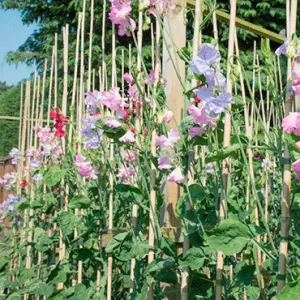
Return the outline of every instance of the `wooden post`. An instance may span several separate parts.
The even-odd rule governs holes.
[[[285,277],[286,275],[286,266],[288,254],[288,238],[290,218],[290,204],[291,182],[291,164],[289,160],[291,159],[287,143],[285,143],[284,152],[284,166],[283,185],[281,205],[281,216],[282,214],[281,223],[281,230],[280,234],[281,236],[279,261],[278,272],[278,277],[277,292],[280,293],[284,286],[286,281]],[[290,24],[287,24],[287,30],[289,27],[289,37],[295,34],[296,25],[297,7],[297,0],[291,0],[291,9],[287,8],[287,17],[291,12],[290,19]],[[292,96],[289,91],[289,87],[287,89],[285,107],[285,116],[288,116],[291,111],[292,113]],[[287,85],[291,84],[291,79],[292,75],[291,70],[291,61],[289,58],[288,62]]]
[[[171,127],[175,127],[183,117],[184,103],[184,98],[182,94],[182,89],[168,52],[167,47],[174,58],[177,55],[171,40],[165,31],[164,35],[166,39],[166,45],[164,42],[163,51],[163,76],[167,81],[167,86],[165,90],[168,104],[174,115],[173,121],[171,123]],[[169,32],[171,31],[172,37],[177,48],[180,49],[186,45],[186,28],[184,24],[184,9],[186,5],[186,0],[173,0],[173,4],[176,4],[176,9],[168,12],[165,18],[165,26]],[[168,183],[166,189],[166,195],[165,202],[161,217],[164,226],[168,226],[179,227],[181,224],[180,220],[176,217],[175,209],[177,200],[182,193],[182,189],[175,183]],[[182,60],[178,60],[177,66],[179,74],[183,82],[185,77],[185,64]]]

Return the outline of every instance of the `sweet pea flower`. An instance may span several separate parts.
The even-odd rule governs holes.
[[[124,79],[126,82],[126,83],[130,85],[133,81],[133,78],[131,74],[126,72],[124,75]]]
[[[120,88],[116,87],[114,87],[108,92],[102,92],[102,105],[106,106],[106,107],[115,112],[116,112],[116,116],[119,118],[124,118],[126,115],[125,109],[129,106],[126,101],[127,99],[121,97],[120,93]]]
[[[9,153],[10,157],[14,158],[12,160],[12,164],[18,164],[22,158],[22,156],[18,149],[17,148],[13,148]]]
[[[183,177],[181,168],[178,167],[175,169],[169,174],[168,179],[169,182],[182,183],[184,183],[184,177]]]
[[[107,126],[113,128],[118,128],[122,126],[122,123],[118,121],[118,119],[111,117],[107,119],[106,119],[104,123]]]
[[[135,154],[134,150],[123,150],[122,153],[122,159],[127,162],[134,163],[136,161]]]
[[[220,59],[221,56],[219,51],[214,46],[210,44],[205,43],[201,45],[200,44],[198,55],[194,58],[190,64],[190,66],[192,70],[195,74],[202,75],[206,72],[211,70],[211,65],[215,65],[219,63]]]
[[[153,6],[149,9],[148,8],[148,13],[153,15],[155,16],[160,15],[164,15],[166,14],[168,9],[173,10],[177,7],[176,6],[175,4],[172,4],[172,0],[150,0],[150,4]]]
[[[180,135],[177,129],[172,128],[168,133],[168,137],[164,136],[164,135],[156,137],[156,146],[160,146],[164,149],[169,148],[167,147],[173,148],[175,143],[180,139]]]
[[[97,174],[99,173],[98,168],[98,167],[93,168],[92,165],[92,161],[86,161],[86,157],[83,156],[79,154],[76,155],[76,161],[75,159],[74,165],[78,167],[79,173],[81,176],[87,179],[93,179],[93,180],[97,179]]]
[[[96,90],[95,91],[86,93],[86,97],[84,101],[87,107],[87,111],[92,115],[96,114],[98,110],[102,109],[101,108],[102,97],[100,92]]]
[[[129,179],[131,175],[132,177],[135,173],[134,169],[130,168],[125,165],[121,165],[118,170],[120,172],[116,175],[121,179],[121,183],[124,184],[130,184]]]
[[[127,131],[127,133],[120,138],[119,141],[123,142],[124,143],[132,143],[136,141],[136,140],[133,133],[131,131]]]
[[[189,134],[191,137],[198,136],[202,136],[205,131],[205,128],[195,127],[193,127],[189,129]]]
[[[282,125],[283,131],[287,132],[288,133],[292,133],[294,130],[294,134],[296,135],[300,135],[300,113],[298,112],[294,112],[292,113],[291,113],[286,117],[282,120]]]
[[[158,167],[160,170],[165,169],[171,169],[173,167],[173,163],[171,162],[171,158],[168,156],[161,156],[159,157],[158,158]]]
[[[191,105],[188,109],[189,114],[194,117],[194,123],[200,125],[207,125],[211,127],[211,128],[215,128],[217,126],[212,120],[207,117],[204,109],[200,109],[194,105]]]
[[[37,181],[41,181],[43,178],[44,177],[40,174],[35,174],[32,178],[32,180]]]
[[[131,36],[131,31],[134,31],[136,27],[136,24],[134,20],[130,17],[130,13],[132,9],[130,5],[132,1],[126,0],[127,1],[119,0],[110,1],[112,4],[111,8],[110,6],[109,18],[112,22],[114,24],[118,25],[118,33],[121,37],[125,35],[129,37]]]
[[[295,161],[292,165],[296,173],[296,179],[299,180],[300,180],[300,160],[296,160],[298,161]]]
[[[168,123],[172,120],[173,116],[173,112],[169,110],[165,112],[162,117],[162,122],[166,122]]]

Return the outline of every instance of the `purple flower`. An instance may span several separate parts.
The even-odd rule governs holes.
[[[118,140],[124,143],[132,143],[136,141],[136,140],[133,133],[130,131],[129,131]]]
[[[87,106],[87,110],[90,114],[94,114],[99,110],[101,109],[101,103],[102,99],[101,94],[100,92],[95,90],[94,92],[87,92],[86,95],[85,101],[84,101]]]
[[[205,131],[205,128],[196,127],[192,127],[191,129],[190,127],[189,134],[191,137],[198,136],[202,136]]]
[[[81,132],[84,137],[86,137],[86,141],[85,139],[84,144],[87,148],[93,149],[96,149],[100,147],[100,142],[102,141],[103,137],[103,130],[100,129],[95,126],[95,122],[101,118],[101,116],[100,115],[96,115],[82,120],[83,126],[84,124],[84,128]]]
[[[158,167],[160,170],[165,169],[171,169],[173,166],[173,162],[172,164],[171,160],[169,156],[161,156],[159,157],[158,158]]]
[[[176,169],[172,171],[168,177],[168,181],[171,182],[180,183],[184,183],[184,177],[183,177],[181,168],[177,167]]]
[[[279,56],[279,55],[284,54],[286,54],[287,49],[290,43],[289,42],[286,37],[286,32],[285,30],[281,30],[283,31],[279,31],[281,32],[279,33],[282,38],[284,42],[285,43],[280,46],[280,47],[276,49],[275,54]]]
[[[10,152],[9,155],[13,158],[12,163],[13,164],[18,164],[22,158],[22,156],[17,148],[13,148]]]
[[[221,56],[219,51],[213,46],[210,44],[205,44],[207,43],[200,45],[198,54],[196,58],[194,58],[190,64],[190,66],[193,72],[199,75],[201,75],[208,71],[212,70],[213,71],[210,67],[212,66],[210,65],[216,65],[219,61]]]
[[[32,180],[37,181],[41,181],[43,178],[44,177],[40,174],[37,174],[33,176],[32,179]]]

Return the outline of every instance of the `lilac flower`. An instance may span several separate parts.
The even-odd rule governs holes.
[[[22,158],[22,156],[18,149],[17,148],[13,148],[10,152],[9,155],[13,158],[12,163],[13,164],[18,164]]]
[[[111,117],[109,118],[107,118],[104,123],[107,126],[113,128],[118,128],[122,126],[122,123],[117,120],[119,119]]]
[[[81,132],[84,137],[86,137],[86,139],[84,142],[84,144],[87,148],[92,149],[96,149],[100,147],[100,143],[103,139],[103,130],[100,129],[95,126],[95,122],[101,118],[101,116],[100,115],[96,115],[82,120],[82,122],[84,126],[83,130]]]
[[[12,173],[7,173],[1,178],[0,179],[0,184],[4,186],[6,190],[10,190],[15,183],[16,183],[18,175],[16,172],[10,172]]]
[[[100,92],[95,90],[94,92],[87,92],[86,95],[85,101],[84,101],[87,106],[87,110],[90,114],[94,115],[93,114],[97,113],[97,111],[101,109],[101,103],[102,99],[101,94]]]
[[[283,31],[279,31],[281,32],[279,33],[282,38],[284,42],[284,44],[283,44],[278,48],[277,49],[275,52],[276,55],[286,54],[287,49],[289,45],[289,42],[286,37],[286,32],[285,30],[281,30]]]
[[[158,158],[158,167],[160,170],[165,169],[171,169],[173,167],[173,163],[171,162],[171,158],[168,156],[161,156],[159,157]]]
[[[37,181],[41,181],[43,178],[44,177],[40,174],[35,174],[32,178],[32,180]]]
[[[220,61],[220,57],[221,57],[220,53],[215,47],[210,44],[204,44],[200,45],[198,54],[196,58],[194,58],[190,64],[190,66],[192,70],[195,74],[201,75],[208,71],[212,70],[210,65],[216,65]]]

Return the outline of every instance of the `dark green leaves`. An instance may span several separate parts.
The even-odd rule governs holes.
[[[60,213],[58,217],[58,223],[61,229],[63,236],[66,236],[72,233],[76,227],[80,223],[80,219],[71,212],[68,212],[64,211]]]
[[[225,255],[232,255],[239,252],[249,243],[253,236],[247,226],[240,222],[232,219],[227,219],[222,222],[220,226],[212,230],[207,232],[207,241],[209,245],[213,250],[220,251],[224,252]]]
[[[240,148],[239,144],[235,144],[228,146],[223,149],[219,150],[212,154],[208,156],[206,156],[205,160],[205,164],[206,163],[217,161],[221,161],[228,157],[232,156],[237,153],[237,152]]]
[[[61,179],[63,179],[66,173],[66,171],[65,170],[61,170],[58,166],[50,166],[48,170],[45,173],[43,179],[44,183],[49,187],[51,187],[55,185],[61,181]]]
[[[86,209],[90,207],[91,203],[91,201],[87,196],[83,195],[77,195],[71,199],[69,204],[69,208],[73,208]]]

